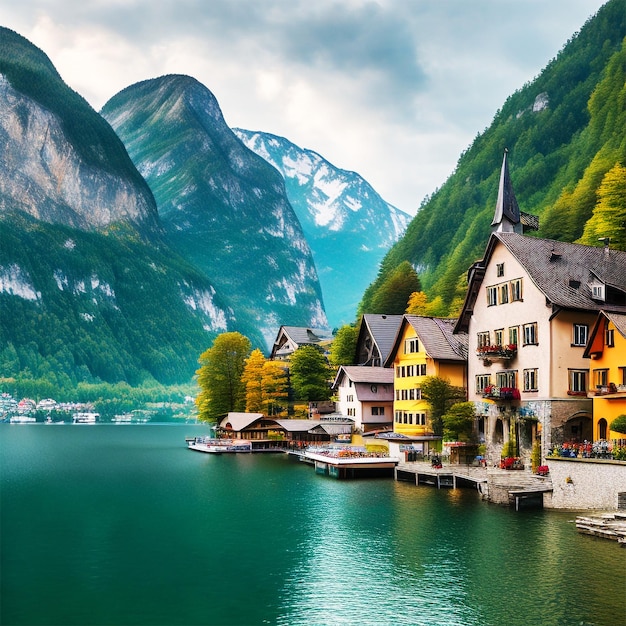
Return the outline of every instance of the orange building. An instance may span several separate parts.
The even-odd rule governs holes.
[[[597,320],[591,332],[584,356],[591,359],[590,376],[591,380],[589,395],[593,402],[593,441],[604,440],[626,439],[626,435],[611,430],[610,427],[613,420],[620,415],[626,415],[626,314],[603,311],[598,314]]]

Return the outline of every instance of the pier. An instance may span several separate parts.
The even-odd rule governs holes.
[[[576,519],[576,528],[581,533],[612,540],[616,540],[622,547],[626,547],[626,512],[613,512],[609,513],[586,516],[578,516]]]
[[[412,480],[417,485],[430,485],[438,488],[447,487],[451,488],[464,487],[476,488],[482,498],[491,502],[513,506],[517,512],[523,506],[543,506],[543,494],[553,492],[552,484],[549,478],[539,477],[525,470],[506,470],[476,466],[446,464],[440,468],[433,467],[430,462],[399,462],[394,470],[394,479],[399,480]]]

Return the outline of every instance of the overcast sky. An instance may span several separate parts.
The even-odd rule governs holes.
[[[46,52],[67,84],[83,96],[97,111],[118,91],[139,81],[171,73],[190,74],[214,92],[229,126],[273,133],[317,152],[336,166],[358,172],[389,202],[410,214],[451,174],[462,151],[490,124],[508,96],[534,78],[606,0],[275,0],[22,0],[5,4],[0,10],[0,24],[16,31]]]

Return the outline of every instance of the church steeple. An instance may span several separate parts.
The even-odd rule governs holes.
[[[515,232],[523,235],[523,227],[519,207],[513,189],[510,177],[507,160],[508,152],[505,148],[499,185],[498,196],[496,204],[494,217],[491,226],[492,232]]]

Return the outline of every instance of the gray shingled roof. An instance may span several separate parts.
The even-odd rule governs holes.
[[[468,343],[467,334],[460,333],[454,336],[453,332],[457,319],[436,318],[411,315],[405,315],[406,320],[415,330],[426,351],[432,358],[440,360],[459,360],[463,361],[467,359],[467,350]]]
[[[386,365],[391,365],[393,358],[399,347],[405,324],[410,324],[414,329],[425,350],[431,358],[439,360],[467,361],[468,341],[467,333],[463,332],[453,333],[457,320],[455,319],[427,317],[414,315],[404,315],[403,321],[398,330],[394,344],[387,359]]]
[[[403,319],[403,315],[369,314],[364,314],[362,318],[357,344],[357,357],[360,350],[360,345],[365,339],[365,335],[369,334],[377,347],[381,358],[381,363],[385,362],[393,346],[396,333]]]
[[[332,331],[321,329],[313,329],[305,327],[289,326],[282,326],[282,328],[289,338],[299,345],[313,344],[317,344],[323,341],[332,340]]]
[[[626,252],[605,248],[556,241],[525,236],[514,233],[494,233],[488,245],[485,262],[493,249],[493,237],[502,242],[526,270],[537,287],[553,305],[571,309],[597,310],[606,309],[626,312],[626,305],[612,304],[592,299],[589,284],[595,278],[610,286],[626,293]]]
[[[626,339],[626,313],[619,313],[603,311],[607,318],[613,323],[620,334]]]
[[[342,370],[347,377],[356,383],[375,383],[379,384],[394,383],[394,374],[393,369],[381,367],[359,366],[341,366],[337,375],[338,379]]]

